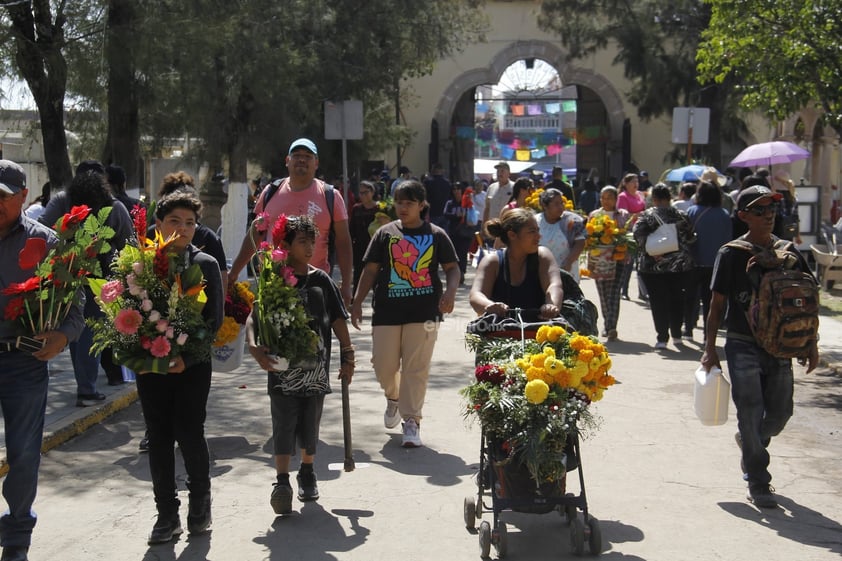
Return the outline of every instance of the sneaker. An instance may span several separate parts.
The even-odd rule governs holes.
[[[684,346],[684,340],[681,338],[683,337],[673,337],[673,344],[677,346]]]
[[[149,435],[148,430],[144,433],[144,437],[140,441],[138,445],[138,451],[141,453],[147,453],[149,450]]]
[[[270,503],[276,515],[288,514],[292,512],[292,489],[288,480],[284,482],[277,482],[274,484],[270,499]]]
[[[98,392],[91,394],[77,394],[77,398],[76,407],[84,407],[93,406],[102,401],[106,400],[106,395]]]
[[[402,447],[409,448],[421,447],[422,443],[420,437],[420,428],[415,419],[409,417],[403,424],[403,428]]]
[[[159,514],[148,540],[149,545],[168,543],[183,532],[178,514],[173,515],[171,514]]]
[[[189,507],[187,519],[187,527],[190,535],[198,535],[207,532],[212,522],[211,511],[211,496],[209,492],[208,493],[194,497],[192,493],[189,498]]]
[[[749,484],[746,497],[748,500],[760,508],[777,508],[778,504],[774,497],[774,488],[767,484]]]
[[[740,432],[735,432],[735,440],[737,445],[741,452],[740,457],[740,467],[743,474],[743,478],[746,482],[748,479],[748,475],[746,472],[745,465],[744,461],[742,457],[742,440]]]
[[[606,340],[610,342],[619,340],[618,339],[618,333],[616,329],[612,329],[607,332]]]
[[[387,407],[384,413],[384,426],[388,429],[394,428],[400,423],[401,419],[397,400],[387,399]]]
[[[319,500],[319,493],[317,483],[316,475],[314,471],[310,470],[306,472],[299,471],[297,475],[298,489],[298,499],[303,502],[314,501]]]
[[[655,351],[656,350],[663,350],[667,349],[667,344],[666,342],[658,341],[654,346]]]

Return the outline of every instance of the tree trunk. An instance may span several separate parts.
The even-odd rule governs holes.
[[[137,16],[134,0],[109,0],[108,23],[106,54],[108,65],[108,130],[102,157],[104,163],[114,163],[124,168],[126,173],[126,185],[130,188],[141,185],[140,162],[139,103],[135,77],[134,27]]]
[[[64,38],[63,34],[64,16],[60,11],[53,23],[49,0],[34,0],[30,2],[3,2],[11,21],[11,32],[15,39],[15,59],[19,72],[28,85],[39,111],[43,146],[49,179],[55,190],[69,184],[73,176],[67,149],[67,141],[64,125],[63,104],[66,90],[67,74],[66,62],[63,55]]]

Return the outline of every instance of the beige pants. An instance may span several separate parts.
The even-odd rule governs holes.
[[[404,420],[412,418],[420,422],[426,393],[432,355],[437,336],[438,325],[432,322],[395,325],[372,326],[372,364],[377,378],[387,399],[398,400],[400,414]]]

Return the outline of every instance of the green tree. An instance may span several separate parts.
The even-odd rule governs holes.
[[[33,0],[29,3],[15,0],[0,0],[0,6],[5,8],[4,26],[12,39],[12,44],[7,46],[17,72],[26,81],[38,109],[46,163],[50,182],[54,185],[69,185],[72,174],[67,148],[64,120],[64,104],[67,82],[67,67],[63,52],[68,40],[68,18],[72,16],[65,9],[65,3],[60,3],[54,14],[49,0]]]
[[[626,95],[644,121],[670,114],[675,106],[695,106],[711,108],[710,142],[704,152],[713,165],[721,165],[721,142],[736,139],[745,126],[735,117],[734,107],[729,103],[730,81],[697,83],[695,60],[700,34],[707,26],[710,15],[707,7],[699,0],[593,0],[586,2],[575,0],[544,0],[538,22],[542,29],[558,33],[562,43],[568,50],[570,60],[580,59],[610,47],[616,48],[614,63],[622,66],[631,86]],[[668,158],[682,160],[676,149]]]
[[[731,79],[744,109],[761,111],[773,120],[782,120],[806,106],[815,105],[823,111],[825,121],[842,136],[842,15],[842,2],[829,0],[704,0],[711,8],[710,25],[703,33],[697,56],[699,79],[721,83]]]

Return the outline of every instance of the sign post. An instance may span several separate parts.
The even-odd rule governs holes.
[[[687,144],[686,156],[688,164],[692,163],[692,147],[694,142],[697,144],[707,144],[709,141],[709,132],[710,108],[694,107],[687,108],[681,107],[676,107],[673,111],[672,142],[676,144]]]
[[[326,101],[324,106],[325,120],[325,138],[329,140],[341,139],[342,145],[343,193],[343,197],[347,205],[349,184],[347,158],[347,140],[359,140],[363,138],[363,105],[361,100],[347,100],[343,101]]]

